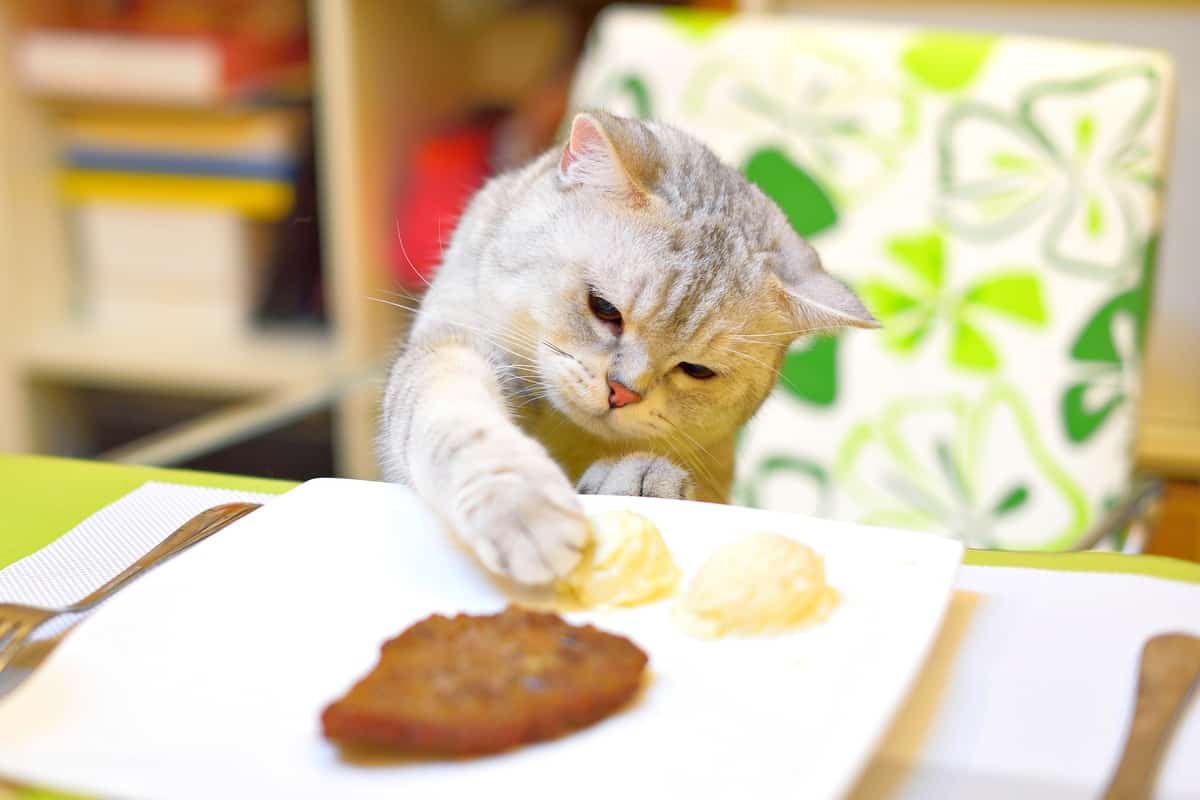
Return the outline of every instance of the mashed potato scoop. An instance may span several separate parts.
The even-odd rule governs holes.
[[[616,607],[642,605],[674,594],[682,575],[656,525],[645,517],[627,510],[611,510],[592,517],[593,539],[585,551],[579,566],[556,586],[558,596],[572,599],[587,607]]]
[[[715,638],[729,634],[746,635],[775,632],[804,623],[823,620],[837,603],[837,592],[826,583],[822,558],[809,547],[791,538],[775,533],[757,533],[725,545],[712,554],[688,585],[676,609],[676,619],[685,630],[703,638]]]

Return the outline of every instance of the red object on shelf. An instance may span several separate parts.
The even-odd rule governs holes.
[[[414,290],[424,289],[440,262],[442,251],[449,239],[469,199],[491,174],[491,156],[494,140],[494,125],[481,123],[462,127],[430,136],[417,146],[395,208],[395,234],[392,240],[389,259],[393,275],[403,287]]]

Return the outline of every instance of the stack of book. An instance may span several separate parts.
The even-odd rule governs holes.
[[[19,36],[14,57],[19,80],[27,91],[50,100],[60,147],[58,184],[69,220],[82,309],[92,324],[108,329],[153,330],[167,322],[175,332],[209,335],[242,334],[251,323],[270,252],[270,238],[294,205],[298,165],[309,117],[307,106],[307,47],[302,6],[295,2],[228,0],[208,4],[136,0],[122,3],[56,3],[57,16],[48,17],[45,5]],[[261,16],[232,13],[255,6]]]

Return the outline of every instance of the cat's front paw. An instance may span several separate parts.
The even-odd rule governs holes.
[[[695,489],[694,481],[689,473],[663,456],[645,453],[637,453],[614,459],[601,460],[592,464],[578,481],[577,488],[581,494],[603,494],[654,497],[673,499],[692,499]]]
[[[563,472],[536,443],[521,437],[498,437],[483,450],[473,455],[469,471],[460,482],[456,494],[455,515],[458,531],[490,570],[526,584],[542,584],[566,575],[574,568],[590,535],[590,529],[577,496]]]

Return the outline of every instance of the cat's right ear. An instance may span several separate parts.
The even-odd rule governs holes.
[[[646,166],[651,157],[651,134],[635,121],[597,112],[577,114],[573,120],[570,132],[561,154],[558,171],[560,185],[564,187],[584,186],[606,194],[627,199],[640,204],[648,193],[646,182]]]

